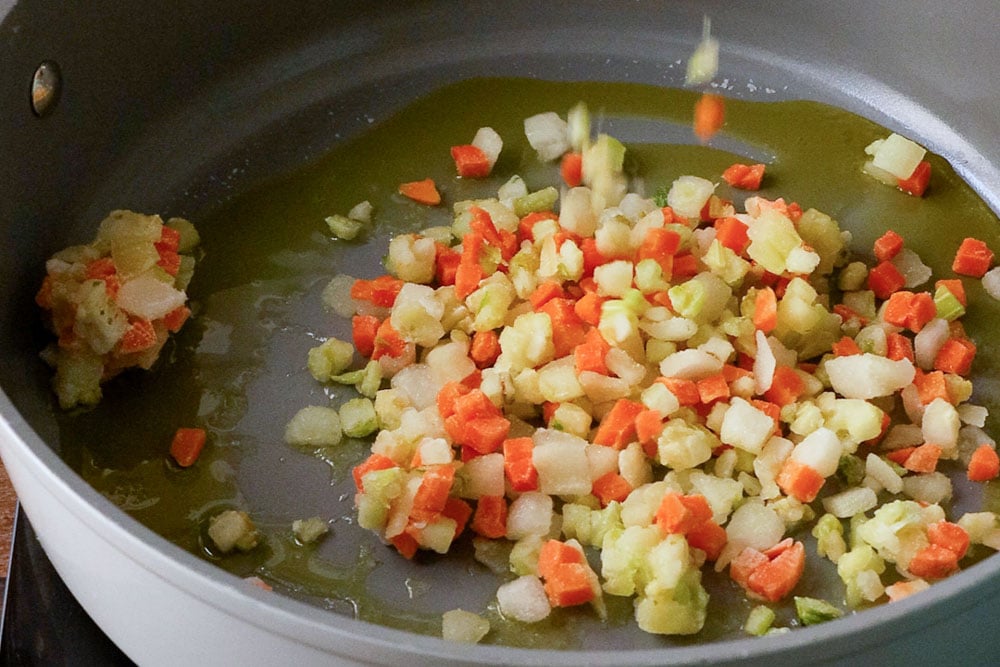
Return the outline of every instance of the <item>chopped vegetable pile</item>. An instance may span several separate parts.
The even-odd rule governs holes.
[[[45,312],[47,325],[59,337],[42,355],[55,369],[54,387],[61,407],[68,409],[80,405],[92,405],[100,402],[102,382],[131,367],[149,369],[155,362],[169,335],[180,330],[190,314],[185,291],[194,271],[195,259],[191,253],[199,244],[199,237],[191,222],[174,217],[164,224],[160,217],[120,210],[113,212],[102,222],[93,243],[68,247],[56,254],[45,263],[47,273],[35,300]]]
[[[760,602],[747,619],[748,634],[775,632],[773,605],[793,596],[803,625],[835,618],[848,608],[902,598],[958,571],[971,543],[1000,548],[1000,523],[991,511],[947,517],[952,482],[942,469],[962,465],[973,482],[995,479],[1000,469],[994,442],[984,431],[986,408],[972,404],[969,375],[977,349],[960,324],[968,304],[961,276],[982,277],[993,261],[986,244],[971,238],[956,249],[954,274],[931,283],[931,271],[899,235],[889,230],[873,245],[874,264],[850,257],[851,235],[820,210],[749,194],[739,207],[716,194],[716,182],[685,175],[655,199],[628,190],[622,143],[604,134],[592,139],[587,109],[580,104],[564,119],[552,112],[525,119],[526,139],[564,184],[532,191],[515,175],[490,199],[455,202],[453,224],[391,239],[386,275],[372,279],[335,278],[324,295],[333,309],[352,315],[353,344],[332,338],[309,352],[309,369],[318,381],[355,385],[360,396],[338,408],[311,405],[294,417],[285,436],[291,443],[327,445],[375,433],[370,456],[353,470],[359,523],[409,559],[422,550],[443,554],[470,533],[485,563],[492,543],[509,545],[508,579],[496,593],[501,615],[528,624],[548,617],[554,608],[586,605],[603,618],[605,596],[632,596],[639,627],[658,634],[697,634],[705,623],[709,597],[701,581],[704,568],[726,571],[747,597]],[[451,151],[460,178],[480,178],[491,173],[503,142],[485,127],[489,149],[461,144]],[[807,568],[834,567],[844,584],[844,599],[823,601],[796,594],[801,576]],[[477,642],[490,631],[478,614],[457,610],[445,616],[445,636]],[[756,190],[766,177],[764,165],[736,165],[718,176],[734,188]],[[432,180],[401,185],[400,193],[422,204],[437,205],[441,195]],[[872,151],[904,191],[920,196],[928,185],[906,186],[888,151],[892,137]],[[808,563],[802,536],[810,530],[827,565]],[[353,369],[354,350],[369,361]],[[906,164],[922,165],[923,150]]]

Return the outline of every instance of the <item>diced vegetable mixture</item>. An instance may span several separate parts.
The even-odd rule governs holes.
[[[111,213],[100,225],[95,239],[90,244],[73,246],[60,251],[46,262],[46,275],[35,298],[57,340],[42,355],[55,369],[54,388],[61,406],[66,409],[99,403],[102,393],[100,384],[128,368],[148,369],[154,364],[170,334],[178,332],[190,315],[185,291],[194,271],[195,259],[192,253],[198,245],[199,237],[193,225],[185,219],[171,218],[165,225],[160,217],[119,210]]]
[[[792,596],[803,625],[836,618],[842,609],[902,598],[958,571],[971,543],[1000,548],[1000,523],[992,512],[946,515],[952,484],[941,468],[961,465],[974,482],[995,479],[1000,469],[994,442],[984,431],[986,408],[971,404],[970,372],[977,348],[960,325],[968,303],[960,276],[982,277],[993,259],[984,242],[970,238],[956,250],[954,273],[937,280],[901,236],[889,230],[873,245],[871,265],[849,254],[850,235],[822,211],[749,193],[739,207],[717,195],[715,181],[684,175],[653,198],[631,191],[622,167],[626,147],[606,134],[592,138],[588,111],[580,104],[564,118],[550,111],[524,120],[527,140],[563,183],[533,191],[515,174],[489,199],[454,202],[453,224],[391,239],[386,275],[373,279],[335,278],[324,297],[336,311],[352,317],[353,341],[329,339],[309,353],[309,369],[318,381],[355,385],[360,395],[339,408],[311,406],[292,419],[289,441],[336,443],[342,436],[374,436],[370,455],[353,470],[359,523],[409,559],[422,550],[442,554],[470,533],[484,559],[492,542],[509,544],[509,580],[497,590],[497,608],[507,618],[531,624],[560,607],[586,606],[603,618],[605,596],[632,597],[638,626],[654,634],[695,634],[705,623],[708,595],[701,581],[705,568],[725,571],[756,605],[745,622],[749,634],[775,632],[773,605]],[[922,147],[894,135],[867,149],[874,159],[862,168],[913,195],[923,195],[929,176]],[[844,583],[844,600],[818,600],[796,594],[807,561],[802,536],[809,531]],[[490,175],[504,142],[486,127],[472,141],[450,149],[460,179]],[[478,614],[456,609],[444,618],[447,637],[476,642],[489,632]],[[766,166],[736,164],[718,176],[734,188],[757,190]],[[400,193],[430,207],[443,200],[434,181],[403,183]],[[352,367],[354,351],[369,361]]]

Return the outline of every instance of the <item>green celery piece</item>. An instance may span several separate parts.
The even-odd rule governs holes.
[[[824,622],[838,618],[844,615],[842,611],[824,600],[808,597],[795,596],[794,601],[798,618],[805,625],[812,625]]]
[[[765,605],[758,605],[751,610],[744,625],[744,630],[749,634],[755,636],[763,636],[772,628],[776,615],[774,611]]]
[[[944,285],[937,286],[934,296],[934,301],[936,308],[936,316],[949,321],[953,321],[963,316],[966,311],[960,300]]]

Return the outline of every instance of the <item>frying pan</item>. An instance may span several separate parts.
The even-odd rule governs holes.
[[[993,557],[913,598],[778,637],[664,644],[630,634],[597,634],[579,650],[457,646],[420,634],[352,619],[342,600],[318,599],[303,585],[275,595],[245,585],[237,564],[227,572],[198,551],[188,518],[144,522],[120,495],[99,492],[88,482],[154,461],[156,418],[138,395],[165,391],[180,414],[197,415],[181,377],[165,369],[153,380],[136,380],[111,400],[125,409],[105,447],[85,419],[68,418],[52,406],[47,370],[37,357],[43,339],[32,299],[45,258],[66,245],[88,241],[106,211],[122,207],[205,220],[250,189],[319,158],[330,148],[352,139],[437,87],[472,77],[507,76],[556,81],[613,80],[677,87],[684,78],[680,62],[692,51],[707,13],[721,42],[726,95],[751,99],[812,99],[834,104],[912,137],[946,159],[994,211],[1000,211],[1000,91],[990,77],[999,62],[992,42],[1000,11],[995,2],[577,2],[468,4],[456,2],[151,2],[140,8],[96,0],[89,2],[0,3],[0,104],[5,122],[0,132],[0,220],[6,237],[0,252],[4,288],[0,296],[0,450],[27,515],[58,572],[87,611],[120,647],[139,664],[328,664],[337,662],[447,664],[784,664],[864,659],[886,663],[938,660],[987,661],[1000,614],[1000,563]],[[254,369],[256,383],[242,384],[233,369],[235,407],[227,426],[248,438],[219,457],[226,465],[212,469],[229,501],[255,508],[275,521],[331,511],[330,471],[309,457],[265,445],[287,412],[316,395],[289,379],[301,366],[299,350],[274,348],[262,337],[267,354],[236,359]],[[299,284],[284,303],[233,300],[246,320],[294,318],[310,287]],[[458,602],[477,593],[466,572],[445,567],[438,573],[422,572],[421,586]],[[42,62],[54,63],[62,85],[51,109],[35,114],[28,100],[32,76]],[[309,251],[280,254],[278,264],[317,277],[325,267]],[[206,259],[239,245],[237,231],[207,235]],[[469,107],[473,117],[491,101],[482,98]],[[428,601],[411,587],[415,608]],[[348,527],[334,525],[334,537],[351,533]],[[304,311],[305,328],[321,326]],[[208,330],[194,327],[190,345]]]

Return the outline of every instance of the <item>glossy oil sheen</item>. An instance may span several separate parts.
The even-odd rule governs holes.
[[[589,610],[561,611],[531,628],[503,623],[490,603],[500,579],[473,561],[471,547],[463,542],[448,557],[424,557],[408,563],[353,523],[351,466],[365,456],[367,442],[347,441],[327,451],[301,452],[282,443],[283,424],[303,405],[336,403],[349,392],[316,384],[305,369],[305,351],[329,335],[349,339],[349,323],[322,310],[319,292],[336,273],[369,278],[384,272],[380,262],[392,234],[450,222],[450,205],[463,199],[491,196],[511,174],[521,174],[531,190],[558,183],[557,166],[539,164],[523,136],[523,118],[546,110],[563,114],[581,99],[591,108],[596,128],[622,139],[628,147],[626,169],[642,179],[647,195],[687,173],[719,181],[722,170],[736,160],[768,163],[762,197],[780,197],[828,213],[854,234],[853,250],[867,256],[875,238],[891,227],[935,270],[935,278],[949,277],[952,253],[964,236],[995,238],[997,218],[944,160],[930,155],[934,175],[926,197],[912,198],[861,173],[865,146],[888,131],[858,116],[817,102],[727,100],[725,130],[705,147],[691,137],[690,118],[697,92],[623,83],[557,83],[523,79],[473,79],[435,91],[296,172],[278,175],[195,220],[202,234],[204,254],[190,290],[197,315],[165,350],[166,358],[149,374],[127,374],[106,387],[104,401],[96,409],[60,417],[62,456],[96,488],[157,533],[239,575],[262,577],[278,590],[332,610],[390,626],[437,635],[442,612],[459,605],[488,615],[494,625],[490,640],[501,644],[561,648],[587,647],[593,633],[621,633],[623,646],[648,647],[738,636],[750,606],[725,575],[704,577],[712,597],[706,629],[697,637],[664,639],[645,635],[634,626],[630,601],[608,597],[610,620],[602,625]],[[992,336],[999,322],[996,305],[975,280],[964,280],[971,303],[965,325],[978,344],[976,401],[995,409],[998,352]],[[267,539],[254,552],[221,557],[206,547],[204,532],[208,517],[227,506],[248,508]],[[456,179],[448,147],[469,141],[482,124],[495,128],[506,141],[493,177],[479,182]],[[375,222],[360,241],[348,243],[331,239],[323,219],[368,198],[375,205]],[[205,426],[210,432],[209,446],[193,469],[179,470],[164,455],[177,426]],[[396,195],[398,183],[432,177],[443,191],[444,206],[428,209]],[[840,601],[842,586],[830,567],[809,567],[798,593]],[[332,532],[316,546],[298,545],[290,535],[291,520],[316,515],[328,520]],[[999,507],[995,495],[956,480],[956,507]],[[721,184],[716,192],[739,201],[746,195]],[[789,623],[792,611],[782,608],[778,624]],[[455,576],[469,589],[456,594]]]

